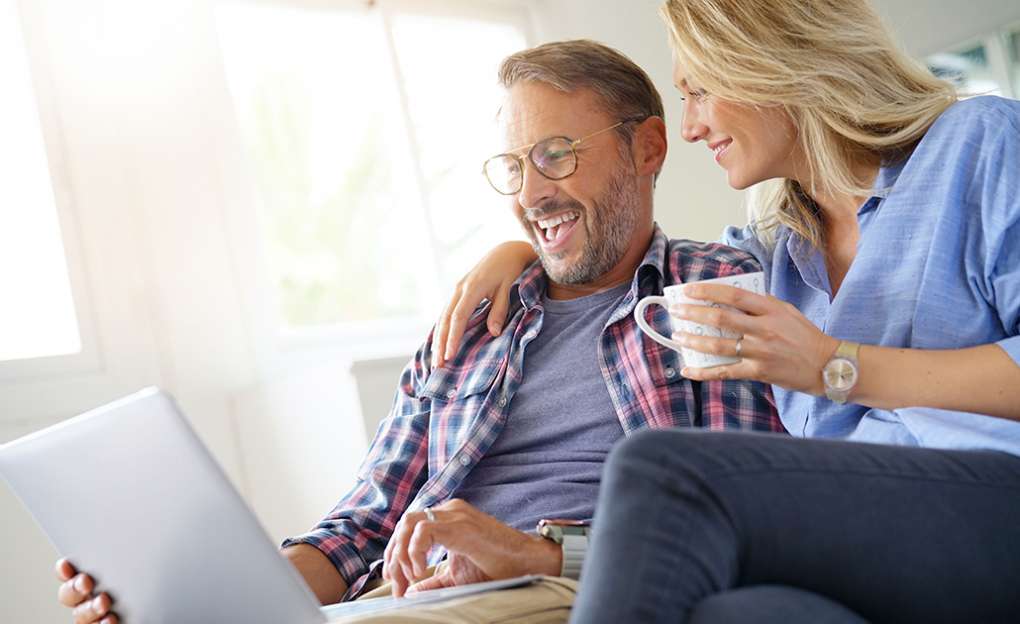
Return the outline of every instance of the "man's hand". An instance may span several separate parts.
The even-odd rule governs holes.
[[[61,559],[56,562],[55,570],[57,578],[63,582],[58,589],[58,599],[60,603],[72,609],[72,616],[74,624],[90,624],[96,622],[103,624],[117,624],[119,619],[111,610],[113,602],[112,598],[105,592],[93,597],[92,593],[95,588],[95,583],[89,575],[77,572],[73,565],[65,559]]]
[[[559,546],[541,537],[517,531],[459,499],[453,499],[431,509],[435,520],[431,522],[423,511],[408,512],[401,518],[385,550],[383,576],[393,584],[393,595],[398,598],[409,591],[418,591],[532,574],[559,575],[562,563],[562,552]],[[450,555],[447,563],[436,576],[416,583],[426,572],[428,552],[436,545],[444,546]]]

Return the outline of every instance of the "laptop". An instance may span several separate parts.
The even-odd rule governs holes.
[[[181,414],[170,396],[157,388],[151,388],[0,446],[0,472],[60,553],[87,570],[95,570],[98,589],[114,596],[115,610],[125,622],[244,622],[252,624],[319,624],[364,613],[375,613],[498,589],[526,586],[541,578],[532,576],[420,593],[410,598],[357,601],[322,607],[297,572],[278,551],[261,525]]]

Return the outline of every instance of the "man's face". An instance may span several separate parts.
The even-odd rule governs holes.
[[[562,284],[587,284],[607,273],[622,260],[627,249],[636,242],[642,209],[634,166],[624,142],[614,130],[587,139],[577,147],[577,168],[573,174],[561,180],[550,180],[540,174],[526,157],[522,189],[513,197],[515,213],[529,237],[550,280]],[[564,93],[542,83],[521,82],[511,88],[501,116],[508,151],[555,136],[577,139],[599,131],[620,121],[602,111],[595,96],[587,91]]]

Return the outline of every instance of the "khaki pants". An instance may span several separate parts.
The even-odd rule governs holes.
[[[399,610],[331,620],[331,624],[378,624],[385,623],[408,624],[448,623],[459,624],[562,624],[568,620],[578,585],[577,581],[560,577],[544,577],[539,582],[524,587],[493,591],[431,604]],[[358,601],[391,596],[390,583],[384,583],[361,596]]]

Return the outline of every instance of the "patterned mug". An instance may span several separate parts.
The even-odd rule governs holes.
[[[649,296],[640,300],[634,310],[634,317],[639,326],[652,340],[681,353],[685,366],[705,368],[737,363],[741,358],[704,353],[682,346],[677,342],[660,334],[648,324],[645,318],[645,309],[651,305],[659,305],[667,308],[677,304],[704,305],[734,310],[731,306],[690,298],[683,293],[683,284],[665,287],[663,296]],[[741,338],[739,333],[669,316],[672,332],[683,332],[691,334],[734,339]],[[756,272],[700,281],[704,284],[722,284],[744,289],[760,294],[765,294],[764,273]]]

